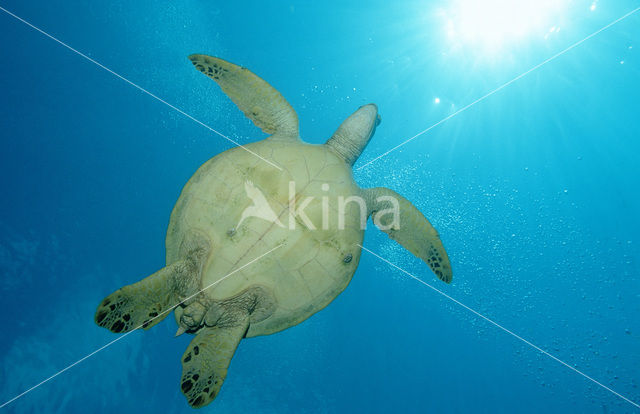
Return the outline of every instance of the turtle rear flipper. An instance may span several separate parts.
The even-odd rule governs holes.
[[[188,260],[181,260],[162,269],[136,283],[122,287],[104,299],[98,307],[95,316],[95,320],[98,325],[106,328],[115,333],[124,333],[141,327],[147,329],[162,321],[180,301],[180,297],[186,289],[185,282],[197,279],[197,274],[189,274],[197,271],[194,265]]]
[[[249,324],[248,316],[236,321],[236,326],[224,327],[204,327],[199,330],[196,336],[189,345],[182,358],[183,369],[181,383],[181,390],[192,407],[199,408],[210,403],[217,395],[225,379],[230,362],[240,341],[246,334]]]

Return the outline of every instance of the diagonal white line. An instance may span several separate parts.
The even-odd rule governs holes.
[[[586,37],[554,55],[502,85],[446,117],[429,127],[378,156],[355,169],[358,170],[362,169],[417,138],[426,133],[432,129],[454,117],[480,102],[491,96],[515,82],[531,73],[588,40],[614,25],[625,19],[640,10],[640,6]]]
[[[494,321],[450,296],[396,265],[363,246],[358,244],[359,247],[403,273],[422,284],[428,287],[434,291],[469,311],[512,336],[538,351],[584,377],[622,399],[638,408],[640,408],[639,404],[627,398],[589,376],[568,364],[536,345],[518,335]]]
[[[101,68],[153,98],[186,117],[218,135],[223,138],[257,157],[282,172],[282,168],[239,143],[216,130],[197,119],[180,109],[164,100],[140,86],[88,56],[77,50],[60,40],[4,8],[0,5],[0,10],[20,21],[54,41]]]
[[[141,325],[122,335],[92,352],[42,381],[18,395],[0,405],[0,409],[4,407],[28,393],[51,380],[68,370],[113,344],[123,339],[130,334],[141,328],[144,324]],[[194,297],[200,293],[221,282],[227,278],[269,254],[283,245],[281,244],[261,255],[235,270],[190,296],[178,303],[168,308],[156,316],[150,319],[148,322],[152,321],[168,312],[172,311],[176,307]]]

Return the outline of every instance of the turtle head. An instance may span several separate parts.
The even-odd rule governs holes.
[[[377,127],[381,122],[381,118],[378,112],[377,105],[372,103],[362,106],[342,123],[341,127],[347,125],[351,128],[357,129],[360,133],[360,137],[366,139],[367,143],[373,136]]]
[[[331,138],[327,141],[327,145],[344,158],[349,165],[353,165],[375,133],[376,128],[381,121],[376,104],[368,104],[361,107],[343,122]]]

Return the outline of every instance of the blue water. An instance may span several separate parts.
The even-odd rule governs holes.
[[[454,280],[450,286],[438,281],[424,264],[373,227],[367,231],[364,246],[636,403],[640,403],[640,198],[638,192],[640,145],[640,11],[354,174],[361,187],[389,186],[413,201],[438,229],[453,264]],[[94,325],[95,307],[105,295],[164,266],[164,238],[171,209],[188,177],[208,158],[233,146],[227,141],[0,10],[0,189],[2,196],[0,223],[0,354],[0,405],[119,336]],[[305,141],[322,144],[359,105],[376,102],[383,120],[356,168],[637,7],[638,1],[600,1],[592,12],[591,1],[572,1],[557,22],[563,29],[546,38],[537,31],[491,55],[472,45],[451,45],[440,11],[450,4],[444,1],[294,2],[135,1],[87,2],[1,0],[1,6],[233,139],[245,144],[264,137],[213,83],[195,70],[186,57],[192,53],[208,53],[246,66],[278,88],[298,112]],[[242,341],[219,397],[202,412],[228,413],[444,412],[639,412],[637,408],[366,252],[350,286],[331,305],[302,324],[275,335]],[[190,337],[172,338],[177,324],[171,316],[148,332],[134,332],[2,408],[7,412],[192,412],[179,390],[180,358]]]

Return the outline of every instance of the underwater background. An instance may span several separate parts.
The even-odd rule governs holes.
[[[383,120],[353,173],[361,187],[388,186],[412,200],[439,231],[455,272],[451,286],[438,281],[427,266],[370,224],[364,246],[636,403],[640,403],[640,195],[640,13],[633,14],[375,162],[357,168],[638,7],[638,1],[561,1],[565,5],[517,40],[509,32],[499,45],[457,35],[461,1],[327,1],[317,2],[119,1],[101,2],[0,0],[0,191],[3,197],[0,209],[0,405],[118,337],[93,323],[96,306],[107,294],[164,266],[164,239],[170,212],[184,184],[202,163],[233,144],[8,14],[7,10],[234,140],[245,144],[265,137],[212,82],[194,69],[186,56],[195,52],[214,55],[249,68],[277,88],[298,112],[303,140],[323,144],[346,117],[363,104],[376,102]],[[201,412],[224,413],[547,412],[640,413],[636,407],[364,251],[352,283],[331,305],[301,324],[280,333],[241,341],[219,396]],[[191,337],[172,338],[177,326],[172,315],[148,332],[136,331],[0,409],[7,413],[193,412],[179,390],[180,358]]]

